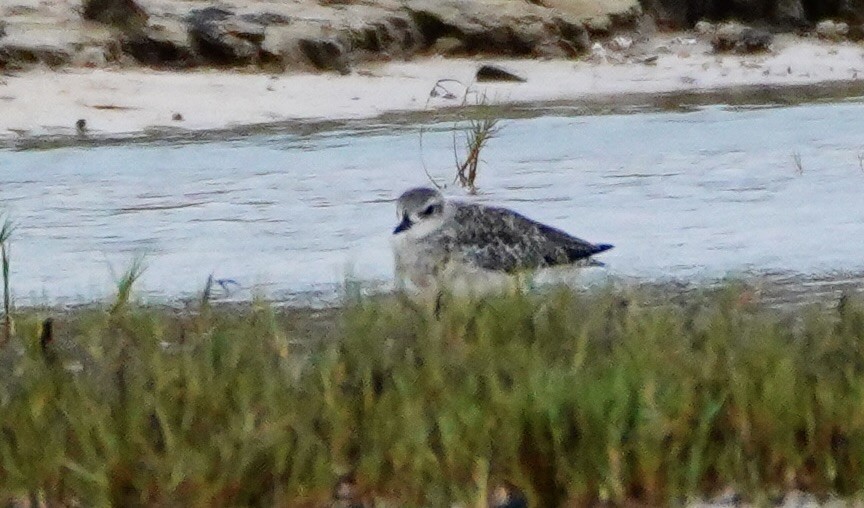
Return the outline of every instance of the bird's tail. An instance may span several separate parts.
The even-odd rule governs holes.
[[[615,245],[607,244],[595,244],[594,247],[592,254],[593,255],[612,249]]]

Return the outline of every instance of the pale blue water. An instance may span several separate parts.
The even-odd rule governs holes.
[[[177,145],[149,144],[26,151],[0,151],[0,204],[18,225],[13,241],[13,287],[18,302],[88,301],[112,293],[111,265],[120,273],[136,252],[146,252],[148,269],[141,283],[147,294],[170,299],[198,290],[210,272],[274,298],[311,291],[331,292],[351,273],[362,280],[387,282],[393,276],[388,238],[396,220],[392,200],[405,188],[426,183],[423,165],[442,182],[452,182],[454,164],[450,123],[425,132],[421,151],[417,127],[332,132],[304,137],[291,134],[254,136],[238,141],[219,141]],[[850,102],[780,108],[735,109],[716,106],[692,111],[506,120],[484,153],[476,198],[451,185],[451,196],[505,205],[589,240],[617,245],[603,256],[610,274],[643,279],[700,279],[747,273],[787,272],[808,275],[864,271],[864,168],[864,103]],[[804,172],[798,173],[792,154],[799,153]]]

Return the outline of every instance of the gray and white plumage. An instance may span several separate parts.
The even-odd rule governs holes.
[[[572,265],[576,266],[599,265],[591,256],[613,248],[607,244],[594,244],[573,236],[565,232],[530,219],[509,209],[462,202],[445,200],[438,191],[428,188],[414,188],[403,193],[397,201],[397,212],[400,222],[392,234],[397,277],[408,279],[419,287],[427,286],[443,278],[453,279],[479,274],[505,276],[550,267]]]

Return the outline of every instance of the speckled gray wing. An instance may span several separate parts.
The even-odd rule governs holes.
[[[574,263],[611,248],[611,245],[601,244],[596,245],[570,235],[562,231],[537,222],[507,209],[460,203],[455,212],[453,219],[458,225],[450,230],[449,255],[485,269],[508,272]]]

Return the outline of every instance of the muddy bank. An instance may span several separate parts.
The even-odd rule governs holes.
[[[690,29],[700,20],[720,21],[734,19],[762,26],[772,32],[797,31],[833,38],[858,40],[864,36],[864,1],[768,0],[753,1],[697,0],[376,0],[349,2],[326,0],[297,0],[291,3],[262,0],[227,0],[212,4],[187,0],[13,0],[0,7],[0,68],[10,69],[83,67],[92,68],[143,66],[162,69],[182,69],[196,67],[234,68],[273,72],[320,70],[348,73],[358,65],[368,62],[402,61],[424,56],[484,56],[577,59],[589,53],[595,43],[607,44],[623,33],[636,43],[652,37],[659,28]],[[839,23],[818,31],[818,22]]]
[[[41,136],[62,136],[83,139],[176,134],[325,120],[369,119],[396,112],[419,112],[457,107],[476,96],[467,94],[469,87],[495,105],[532,104],[554,101],[608,104],[635,96],[639,100],[666,93],[701,93],[745,86],[759,97],[776,89],[823,83],[843,83],[853,96],[864,70],[864,49],[850,42],[833,42],[780,34],[772,42],[772,51],[752,54],[715,54],[710,37],[688,32],[662,35],[618,49],[605,44],[584,59],[574,60],[426,58],[410,62],[365,63],[346,76],[327,73],[260,74],[231,70],[161,71],[149,69],[67,69],[60,72],[37,68],[0,77],[0,139],[7,145]],[[524,78],[525,82],[474,82],[479,65],[490,61]],[[452,80],[436,88],[437,81]]]
[[[469,88],[499,105],[560,101],[608,102],[610,98],[651,94],[710,91],[740,87],[776,88],[824,83],[857,83],[864,66],[864,49],[853,40],[858,34],[855,10],[805,10],[797,33],[775,33],[782,25],[768,14],[740,16],[752,25],[699,23],[687,31],[665,32],[663,26],[689,27],[693,17],[722,18],[739,12],[721,9],[697,10],[688,2],[619,0],[544,0],[540,3],[517,0],[373,0],[358,2],[299,0],[293,2],[226,0],[216,6],[192,0],[15,0],[0,7],[0,141],[28,140],[42,136],[74,137],[79,140],[201,132],[298,121],[373,118],[390,113],[445,108],[464,103]],[[478,68],[489,62],[498,66],[490,75],[477,75]],[[825,13],[846,18],[815,23]],[[438,90],[438,80],[455,80]]]
[[[173,69],[203,66],[259,69],[275,72],[290,70],[329,70],[347,74],[357,62],[403,60],[430,54],[457,56],[481,54],[551,58],[574,58],[588,51],[591,38],[608,35],[613,28],[633,25],[642,12],[636,0],[572,2],[556,1],[547,5],[518,0],[382,0],[355,2],[301,0],[293,2],[230,0],[215,4],[178,0],[97,0],[38,2],[33,0],[15,0],[0,8],[0,68],[27,68],[40,63],[53,68],[70,66],[99,68],[114,65],[139,65]]]

